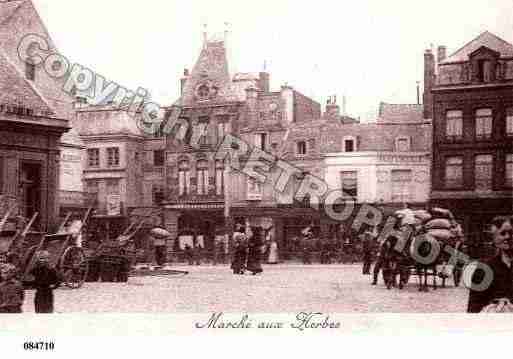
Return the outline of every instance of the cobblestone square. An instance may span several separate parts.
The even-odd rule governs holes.
[[[130,277],[128,283],[87,283],[79,290],[59,289],[55,291],[55,310],[60,313],[171,313],[244,312],[275,313],[280,312],[316,311],[338,313],[465,313],[469,290],[462,288],[455,288],[451,281],[446,288],[432,289],[427,293],[418,291],[416,278],[412,277],[407,287],[402,290],[395,289],[387,290],[382,281],[381,276],[379,286],[371,286],[371,277],[361,275],[361,265],[312,265],[308,266],[289,264],[288,265],[264,266],[264,274],[255,276],[247,275],[239,276],[233,275],[228,266],[207,266],[175,267],[177,269],[190,271],[188,275],[176,275],[157,277]],[[24,312],[34,312],[33,302],[34,291],[27,291]]]

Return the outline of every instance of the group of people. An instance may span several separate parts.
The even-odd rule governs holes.
[[[54,297],[53,290],[60,286],[61,280],[59,274],[50,264],[50,254],[46,251],[40,251],[35,253],[35,262],[33,267],[28,274],[28,281],[26,277],[23,284],[21,280],[22,274],[20,268],[14,264],[2,259],[0,263],[0,313],[21,313],[25,298],[25,290],[24,284],[36,289],[34,300],[35,313],[53,313],[54,309]]]
[[[270,238],[270,229],[266,230],[260,227],[251,227],[247,224],[246,226],[238,225],[233,235],[233,248],[231,269],[235,275],[242,275],[247,271],[255,275],[263,272],[262,261],[264,254],[268,253],[268,258],[267,263],[275,265],[278,261],[278,250],[276,242]]]

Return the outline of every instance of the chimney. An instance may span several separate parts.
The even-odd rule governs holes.
[[[428,49],[424,54],[424,93],[423,95],[424,119],[432,119],[433,115],[433,100],[432,89],[434,85],[435,79],[435,59],[432,51]]]
[[[329,117],[339,117],[340,115],[340,109],[337,103],[336,102],[336,95],[333,95],[335,96],[329,98],[326,105],[326,115]]]
[[[416,85],[417,95],[417,105],[420,105],[420,81],[417,81],[416,83],[417,87]]]
[[[437,60],[438,64],[439,64],[446,59],[446,46],[438,46],[437,55]]]
[[[347,100],[345,94],[342,99],[342,115],[345,116],[347,115],[347,107],[346,109],[347,104]]]
[[[259,87],[260,91],[265,92],[263,93],[268,93],[270,89],[270,76],[268,72],[260,72],[259,75]]]
[[[189,70],[186,68],[185,67],[183,74],[183,76],[180,81],[181,83],[181,89],[180,94],[183,95],[183,93],[185,86],[187,80],[189,76]]]

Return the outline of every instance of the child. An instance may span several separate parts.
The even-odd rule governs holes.
[[[31,271],[30,274],[34,277],[33,284],[36,289],[35,298],[34,300],[36,313],[53,313],[54,309],[54,301],[53,290],[60,286],[60,279],[56,270],[49,265],[50,254],[46,251],[41,251],[37,253],[37,262],[35,266]]]
[[[0,266],[0,313],[22,313],[22,307],[24,299],[24,289],[22,283],[16,279],[17,269],[13,264],[2,263]]]

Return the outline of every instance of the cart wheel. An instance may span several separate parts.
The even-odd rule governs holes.
[[[64,278],[64,284],[69,288],[73,289],[77,289],[81,287],[84,283],[87,277],[89,266],[89,264],[86,258],[85,254],[81,248],[74,246],[69,246],[65,251],[61,259],[59,264],[59,268]]]

